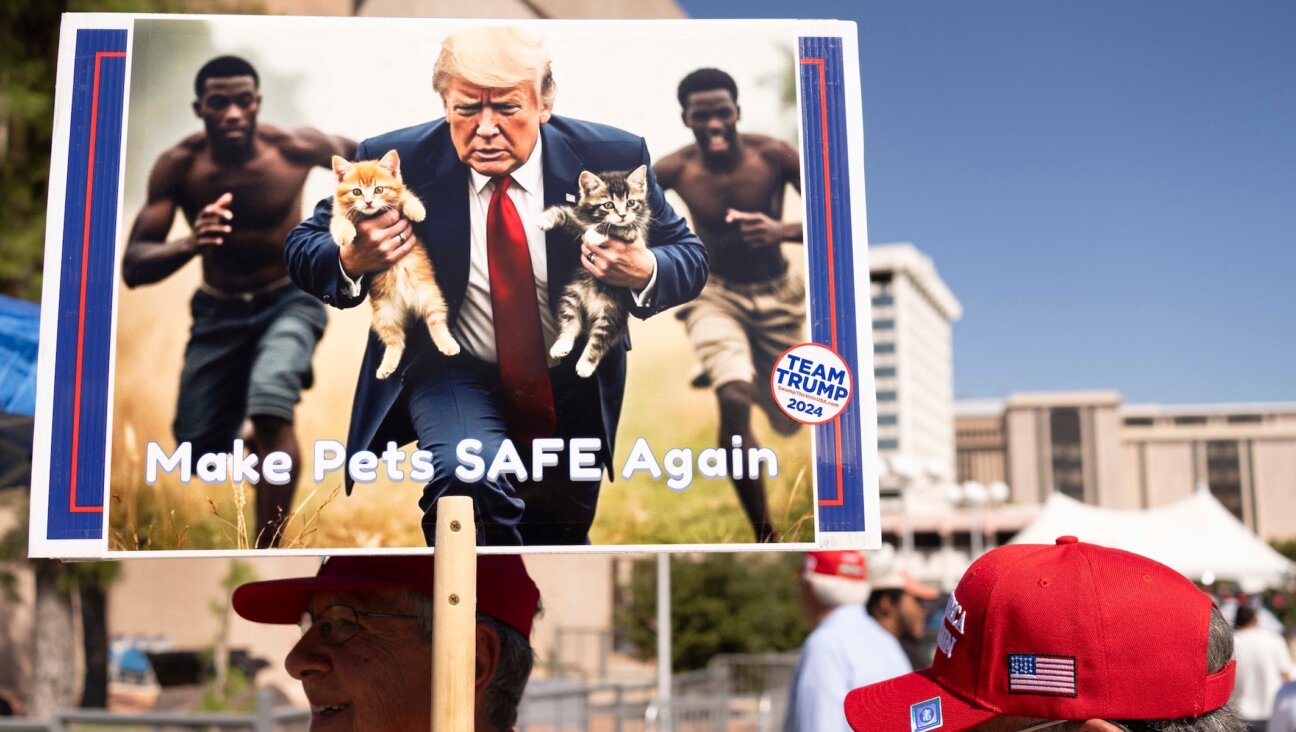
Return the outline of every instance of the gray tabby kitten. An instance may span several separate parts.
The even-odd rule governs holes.
[[[607,238],[614,238],[631,243],[645,243],[650,220],[650,211],[647,199],[647,165],[642,165],[629,173],[617,172],[593,173],[583,170],[579,178],[580,198],[576,206],[553,206],[542,212],[538,225],[545,231],[561,226],[579,239],[590,229]],[[612,346],[627,332],[628,291],[624,288],[610,286],[596,279],[582,267],[576,270],[570,283],[565,287],[558,308],[559,332],[549,356],[561,359],[569,354],[582,333],[587,333],[586,345],[575,367],[579,377],[589,377]]]

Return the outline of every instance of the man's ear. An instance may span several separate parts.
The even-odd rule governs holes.
[[[539,116],[539,124],[546,124],[550,119],[552,115],[552,103],[543,105]]]
[[[741,121],[741,106],[736,105],[736,112],[735,121]]]
[[[486,690],[493,678],[499,665],[501,646],[500,639],[495,629],[483,623],[478,623],[475,627],[475,637],[476,643],[474,688],[478,700],[483,699]]]
[[[1098,719],[1092,719],[1080,723],[1075,732],[1121,732],[1121,728],[1107,721]]]
[[[202,103],[200,99],[197,99],[192,102],[192,109],[195,115],[196,116],[201,118],[201,111],[200,113]]]

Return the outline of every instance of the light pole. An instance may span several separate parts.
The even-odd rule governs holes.
[[[954,507],[969,509],[969,525],[971,558],[974,562],[985,550],[985,508],[1006,502],[1010,495],[1010,488],[1002,481],[996,481],[987,486],[975,481],[970,480],[960,484],[954,483],[946,485],[945,492],[947,498]]]
[[[914,534],[910,509],[910,495],[914,481],[919,472],[917,466],[913,460],[905,455],[897,454],[889,457],[887,462],[890,474],[898,480],[898,489],[900,494],[902,529],[902,556],[907,566],[913,566],[915,546]]]

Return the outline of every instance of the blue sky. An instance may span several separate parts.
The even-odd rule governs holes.
[[[872,243],[911,241],[930,256],[966,311],[954,328],[955,392],[960,399],[1040,390],[1117,389],[1128,402],[1296,401],[1296,3],[1283,1],[979,2],[801,0],[797,2],[678,0],[693,17],[834,17],[859,23],[869,239]]]

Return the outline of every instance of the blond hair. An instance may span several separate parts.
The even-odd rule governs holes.
[[[551,68],[551,58],[538,35],[515,27],[488,26],[467,28],[453,33],[445,39],[434,68],[432,84],[434,91],[443,96],[451,80],[456,78],[479,87],[491,89],[507,88],[529,81],[537,83],[542,104],[548,106],[552,104],[556,90]]]

